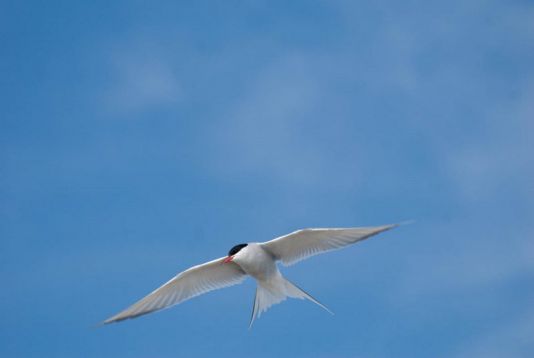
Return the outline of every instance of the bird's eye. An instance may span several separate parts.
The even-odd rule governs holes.
[[[248,245],[246,244],[239,244],[231,248],[228,254],[228,256],[232,256],[236,254],[242,249]]]

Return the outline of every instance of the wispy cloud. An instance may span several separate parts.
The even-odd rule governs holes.
[[[532,119],[534,115],[534,80],[527,80],[522,90],[522,94],[516,100],[510,101],[505,106],[489,109],[484,128],[473,134],[471,140],[458,147],[448,148],[442,152],[449,175],[461,195],[467,200],[476,202],[488,198],[495,198],[504,193],[521,197],[530,210],[534,210],[534,192],[530,184],[534,179],[534,158],[530,153],[534,153],[534,123]]]
[[[455,358],[498,358],[502,357],[515,358],[528,357],[534,349],[534,342],[532,339],[532,332],[534,332],[534,310],[530,309],[526,312],[523,312],[517,317],[512,318],[502,325],[493,326],[482,332],[473,340],[464,346],[460,347],[455,355],[452,356]]]
[[[324,95],[325,86],[319,74],[313,71],[313,57],[300,54],[289,54],[281,56],[271,63],[261,72],[242,96],[235,107],[229,110],[211,134],[214,143],[212,164],[222,177],[232,177],[236,175],[246,175],[265,177],[291,186],[316,184],[327,174],[329,167],[323,152],[328,143],[319,141],[320,136],[313,130],[314,123],[317,119],[314,111],[319,107]]]
[[[183,90],[176,73],[170,60],[150,47],[149,47],[141,50],[126,50],[120,53],[116,52],[112,54],[109,64],[109,88],[105,91],[104,100],[105,107],[112,113],[121,114],[134,114],[175,105],[182,99]]]
[[[397,281],[395,299],[414,300],[419,300],[425,297],[444,295],[454,295],[461,292],[479,292],[492,287],[499,287],[524,275],[534,275],[534,245],[531,240],[534,236],[534,232],[520,227],[511,227],[506,230],[501,229],[497,232],[490,226],[485,226],[478,221],[471,223],[461,221],[441,225],[434,223],[430,226],[422,226],[420,230],[427,232],[429,240],[440,241],[442,248],[431,254],[424,250],[428,246],[422,242],[423,249],[404,254],[411,259],[404,262],[405,266]],[[421,267],[432,268],[421,272]],[[502,242],[505,236],[509,237],[508,241]],[[483,241],[477,237],[484,237]]]

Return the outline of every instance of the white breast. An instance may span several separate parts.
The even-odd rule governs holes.
[[[256,243],[250,243],[236,254],[233,260],[236,263],[248,274],[258,280],[265,280],[278,273],[278,269],[272,256],[272,255],[265,251],[261,246]]]

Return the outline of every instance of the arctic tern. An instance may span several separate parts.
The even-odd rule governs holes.
[[[329,309],[307,293],[286,279],[279,271],[276,262],[280,261],[286,266],[291,265],[308,257],[347,246],[398,226],[399,224],[371,227],[339,228],[316,228],[299,230],[263,243],[246,243],[237,245],[231,248],[228,255],[203,264],[192,267],[180,273],[162,286],[121,312],[104,321],[104,324],[122,321],[170,307],[207,292],[240,283],[249,275],[257,281],[257,288],[249,327],[253,325],[254,320],[270,307],[283,301],[288,297],[302,299],[308,299],[331,313]]]

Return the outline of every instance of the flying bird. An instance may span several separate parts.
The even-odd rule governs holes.
[[[281,261],[283,265],[288,266],[312,256],[347,246],[398,226],[399,224],[371,227],[341,228],[316,228],[299,230],[263,243],[249,243],[239,244],[231,248],[228,255],[200,265],[194,266],[180,273],[162,286],[121,312],[104,321],[103,324],[107,324],[133,318],[167,308],[213,290],[235,285],[242,282],[249,276],[253,277],[257,282],[257,288],[249,328],[256,319],[271,306],[283,301],[288,297],[309,300],[331,313],[329,309],[307,293],[289,281],[282,275],[277,266],[277,261]]]

